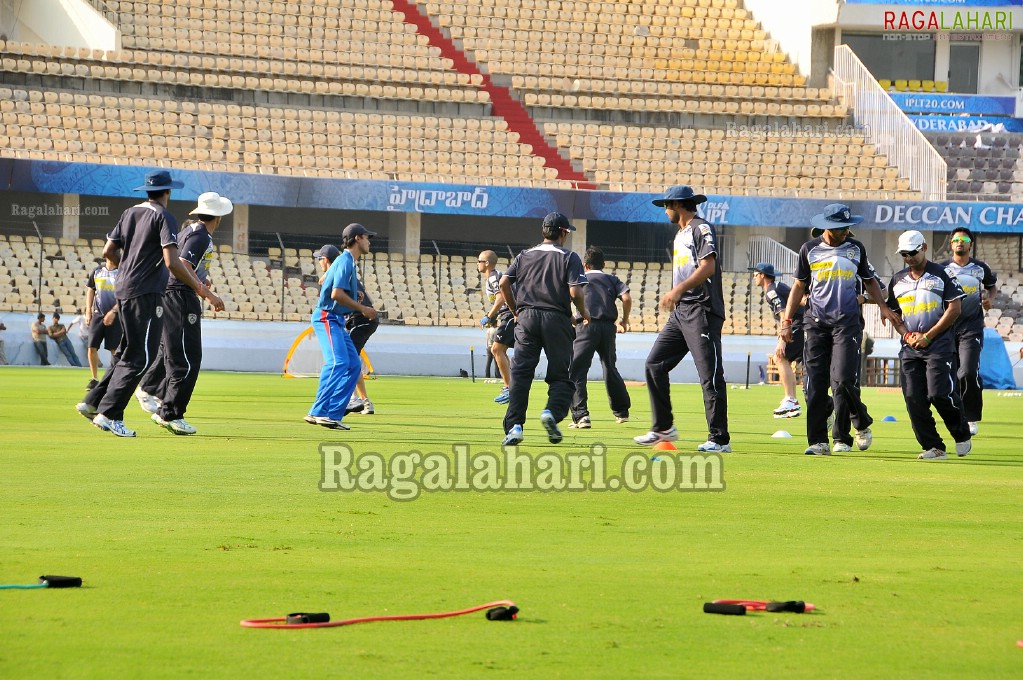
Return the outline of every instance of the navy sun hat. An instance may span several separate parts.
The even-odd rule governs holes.
[[[773,264],[762,262],[748,268],[748,271],[754,271],[765,275],[772,278],[776,278],[776,272]]]
[[[576,229],[571,223],[566,216],[558,212],[553,212],[546,215],[544,218],[542,226],[543,229],[552,228],[558,228],[564,231],[574,232]]]
[[[339,256],[340,252],[336,246],[328,244],[321,247],[314,255],[314,259],[326,258],[332,262]]]
[[[663,198],[653,200],[652,204],[658,207],[663,207],[667,201],[680,201],[691,200],[698,204],[704,203],[708,200],[706,196],[701,194],[696,194],[690,186],[686,185],[676,185],[667,189]]]
[[[814,216],[811,220],[811,224],[813,228],[811,231],[811,237],[819,237],[825,230],[834,229],[840,229],[852,226],[861,223],[864,219],[862,216],[852,215],[849,207],[843,204],[836,203],[825,206],[823,212]],[[851,231],[848,236],[853,236]]]
[[[179,181],[172,180],[170,173],[165,170],[161,170],[148,173],[145,179],[145,184],[132,190],[135,191],[160,191],[170,189],[179,189],[184,187],[184,183]]]

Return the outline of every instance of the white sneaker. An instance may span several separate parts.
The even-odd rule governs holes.
[[[828,443],[824,442],[811,445],[803,451],[806,455],[829,456],[831,453]]]
[[[588,416],[584,416],[584,417],[578,420],[573,422],[568,425],[569,428],[588,429],[592,427],[590,419]]]
[[[135,391],[134,395],[138,401],[143,411],[152,414],[157,412],[162,404],[160,399],[152,395],[147,393],[139,388]]]
[[[81,401],[80,403],[76,404],[75,408],[77,412],[88,420],[92,421],[97,414],[97,410],[95,407]]]
[[[548,435],[549,442],[553,444],[561,443],[563,436],[551,412],[545,409],[541,414],[540,422],[546,431]]]
[[[191,435],[197,432],[196,428],[188,423],[182,418],[169,421],[165,421],[164,427],[174,434],[177,435]]]
[[[972,449],[972,440],[967,440],[963,442],[957,442],[955,445],[955,450],[958,457],[964,457],[970,453]]]
[[[733,451],[729,444],[720,444],[709,440],[698,446],[696,450],[702,452],[728,453]]]
[[[968,422],[968,426],[971,437],[977,435],[979,430],[979,426],[977,422]]]
[[[99,428],[110,432],[119,437],[136,437],[136,432],[132,430],[127,429],[123,421],[119,420],[112,420],[101,414],[97,414],[92,421],[95,426]]]
[[[363,415],[370,415],[375,413],[374,408],[373,402],[367,399],[362,401],[363,407],[361,414]]]
[[[918,455],[918,459],[925,460],[942,460],[947,459],[947,453],[941,449],[933,448]]]
[[[513,426],[507,433],[502,443],[504,446],[516,445],[522,442],[523,438],[523,432],[522,425],[516,425]]]
[[[615,420],[616,424],[621,424],[625,423],[629,421],[629,416],[616,416]]]
[[[774,418],[785,418],[798,417],[801,413],[801,409],[799,403],[794,399],[785,398],[781,402],[778,408],[773,411]]]
[[[315,425],[317,424],[316,419],[316,417],[309,414],[308,414],[303,417],[304,421],[309,424]]]
[[[856,446],[860,451],[864,451],[868,449],[872,442],[872,433],[869,427],[856,432],[855,441]]]
[[[638,444],[651,446],[659,442],[670,442],[678,439],[678,433],[676,427],[672,426],[669,430],[661,432],[652,430],[644,435],[634,437],[634,441]]]
[[[346,414],[355,412],[355,413],[363,411],[365,407],[365,403],[357,397],[353,396],[350,400],[346,408]]]
[[[844,453],[852,451],[852,447],[849,445],[839,441],[834,443],[832,450],[835,453]]]
[[[350,427],[339,421],[323,416],[314,417],[316,424],[331,429],[346,430],[350,430]]]

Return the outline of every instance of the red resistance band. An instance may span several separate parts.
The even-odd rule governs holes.
[[[518,609],[511,600],[500,600],[456,611],[436,613],[380,616],[373,616],[334,621],[329,621],[329,616],[325,614],[294,614],[284,617],[244,620],[240,622],[240,626],[254,628],[293,629],[337,627],[379,621],[399,621],[447,618],[464,615],[487,609],[492,610],[487,613],[488,620],[512,620],[516,617]]]

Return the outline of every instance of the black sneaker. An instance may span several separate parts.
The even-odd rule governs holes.
[[[91,391],[93,389],[98,385],[98,381],[95,379],[91,379],[87,385],[87,391]]]

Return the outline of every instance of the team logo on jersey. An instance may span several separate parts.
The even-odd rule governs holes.
[[[155,309],[155,315],[157,318],[161,318],[163,314],[163,310],[164,311],[162,306],[157,306]]]
[[[711,232],[711,226],[706,224],[699,226],[700,232],[704,235],[709,235]]]
[[[194,325],[197,321],[199,315],[192,313],[188,315],[187,320],[190,325]]]

